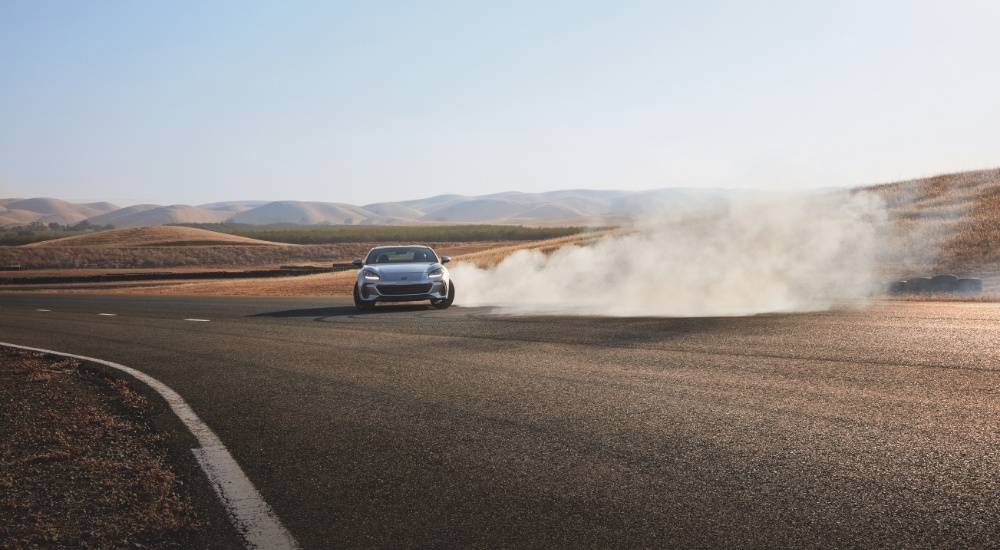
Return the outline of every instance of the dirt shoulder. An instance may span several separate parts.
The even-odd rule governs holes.
[[[79,362],[16,349],[0,348],[0,519],[0,548],[140,548],[163,549],[199,547],[240,548],[239,540],[190,453],[193,438],[172,425],[179,425],[163,404],[135,384]]]

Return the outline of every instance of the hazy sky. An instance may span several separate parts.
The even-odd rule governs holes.
[[[1000,3],[990,0],[913,1],[595,2],[379,2],[0,0],[0,197],[52,196],[69,200],[107,200],[118,203],[196,204],[237,199],[313,200],[361,204],[451,193],[476,194],[573,188],[634,189],[685,186],[789,188],[873,183],[1000,165]]]

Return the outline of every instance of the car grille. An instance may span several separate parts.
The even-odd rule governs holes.
[[[384,296],[393,296],[408,295],[425,294],[430,291],[432,284],[430,283],[425,283],[421,284],[393,285],[387,285],[383,284],[377,285],[377,289],[380,294]]]

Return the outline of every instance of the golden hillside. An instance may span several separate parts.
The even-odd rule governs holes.
[[[181,246],[255,245],[260,246],[295,246],[264,241],[194,228],[174,226],[147,226],[145,227],[132,227],[69,237],[24,245],[24,248],[88,247],[126,248],[141,247]]]
[[[948,272],[973,275],[997,272],[1000,268],[1000,168],[941,175],[928,178],[871,186],[864,189],[882,196],[887,204],[889,216],[889,247],[883,260],[887,274],[902,277],[925,274],[931,272]]]

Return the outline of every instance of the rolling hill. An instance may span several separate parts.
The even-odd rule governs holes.
[[[227,202],[222,202],[200,205],[201,208],[223,212],[228,212],[237,213],[252,209],[268,203],[270,201],[225,201]]]
[[[87,221],[95,225],[113,225],[117,227],[129,227],[187,223],[217,223],[225,221],[231,217],[233,213],[185,205],[158,206],[154,205],[135,205],[89,218]]]
[[[305,225],[320,224],[342,224],[349,225],[361,223],[378,216],[360,207],[346,204],[292,201],[276,201],[259,206],[255,208],[238,213],[228,218],[232,222],[259,225],[263,224],[292,223]]]
[[[195,228],[172,226],[147,226],[104,231],[29,244],[22,247],[27,248],[105,247],[114,248],[177,246],[191,246],[243,245],[266,246],[295,246],[264,241]]]
[[[444,195],[408,201],[375,203],[363,206],[340,203],[293,201],[228,201],[197,206],[141,204],[121,208],[109,203],[74,204],[50,198],[0,199],[0,226],[18,226],[34,222],[72,225],[85,220],[94,225],[112,225],[119,228],[184,223],[209,223],[230,222],[256,225],[286,223],[306,225],[321,224],[339,225],[380,224],[410,225],[419,224],[462,223],[557,225],[600,224],[602,216],[609,221],[642,212],[652,206],[659,208],[666,204],[678,207],[702,206],[722,202],[732,191],[705,189],[669,189],[645,192],[568,190],[539,193],[508,192],[482,196]]]
[[[47,224],[53,222],[63,224],[76,224],[89,218],[119,209],[116,205],[107,202],[83,204],[75,204],[52,198],[31,198],[27,199],[6,200],[0,203],[0,217],[16,220],[16,224],[24,224],[32,222]],[[3,225],[12,225],[7,222]]]
[[[363,206],[363,209],[376,215],[382,218],[392,218],[416,220],[424,216],[424,212],[399,203],[376,203]]]
[[[863,190],[880,195],[886,202],[889,218],[888,251],[882,261],[889,273],[905,278],[911,275],[926,275],[928,271],[973,274],[991,273],[1000,275],[1000,168],[957,173],[871,186]]]

